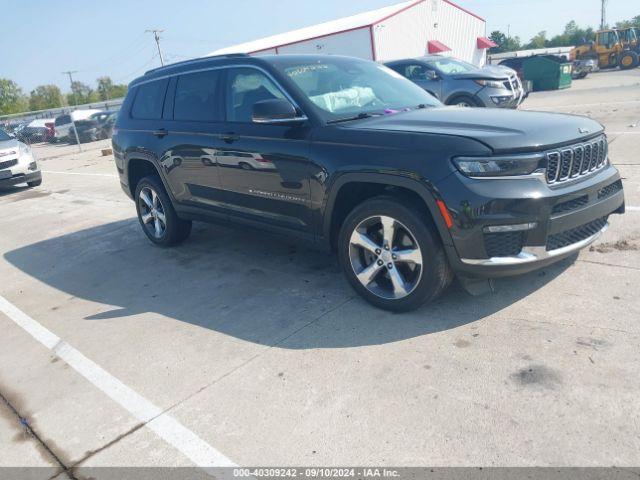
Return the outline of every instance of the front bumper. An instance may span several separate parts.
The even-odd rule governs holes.
[[[0,188],[4,188],[24,183],[36,181],[41,180],[42,176],[41,171],[37,170],[26,174],[16,174],[11,177],[4,179],[0,179]]]
[[[39,165],[35,157],[30,153],[5,160],[15,162],[8,167],[0,170],[0,187],[7,187],[19,184],[40,180],[41,178],[41,173]]]
[[[607,228],[609,215],[624,212],[624,193],[619,174],[613,166],[608,166],[584,178],[556,186],[548,186],[544,179],[536,178],[474,180],[455,173],[440,182],[437,186],[454,220],[454,225],[450,230],[452,243],[445,247],[453,269],[468,276],[495,277],[525,273],[550,264],[569,256],[597,240]],[[496,228],[515,225],[528,225],[523,230],[506,233],[488,233]]]
[[[504,83],[504,88],[489,87],[485,87],[478,92],[477,96],[486,107],[501,108],[509,108],[516,109],[523,102],[527,95],[520,80],[517,75],[511,75]]]

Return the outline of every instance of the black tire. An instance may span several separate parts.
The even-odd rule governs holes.
[[[455,105],[463,107],[478,107],[482,106],[479,102],[472,97],[467,95],[459,95],[452,98],[447,101],[447,105],[455,106]]]
[[[174,209],[170,199],[160,179],[157,176],[153,175],[142,178],[137,185],[134,196],[139,222],[144,232],[151,242],[160,247],[170,247],[178,245],[188,238],[191,232],[192,222],[187,220],[180,219]],[[160,228],[160,233],[155,235],[156,230],[143,220],[143,215],[151,214],[144,205],[148,205],[141,196],[142,191],[147,192],[155,192],[159,201],[159,207],[156,208],[156,212],[162,212],[164,216],[165,221],[160,223],[164,223],[164,229]],[[155,216],[153,220],[155,226]]]
[[[437,232],[430,218],[425,218],[425,214],[410,203],[390,196],[379,196],[366,201],[354,208],[343,222],[338,239],[338,255],[344,274],[354,290],[370,303],[379,308],[396,312],[410,311],[438,297],[451,282],[453,275]],[[353,262],[355,249],[351,240],[353,232],[363,224],[378,216],[391,217],[395,222],[396,239],[399,231],[407,230],[421,251],[421,263],[420,274],[414,282],[411,292],[400,298],[386,298],[370,290],[371,282],[366,286],[359,280]],[[382,290],[382,285],[390,285],[390,270],[385,265],[375,277],[375,288]],[[368,266],[372,265],[380,262],[372,261]],[[397,252],[397,246],[391,250]],[[402,279],[409,278],[403,274]]]
[[[633,51],[626,51],[621,53],[618,62],[618,64],[621,70],[625,70],[632,69],[637,67],[639,62],[639,57],[637,53]]]
[[[33,188],[40,186],[42,183],[42,179],[38,179],[40,180],[30,181],[32,182],[27,182],[28,187]]]

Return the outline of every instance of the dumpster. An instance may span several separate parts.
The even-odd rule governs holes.
[[[569,88],[573,79],[571,77],[572,67],[571,63],[567,62],[562,58],[550,55],[548,56],[534,56],[526,60],[523,65],[523,71],[525,79],[531,81],[533,85],[533,91],[550,90]]]

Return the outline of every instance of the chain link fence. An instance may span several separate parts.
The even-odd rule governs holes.
[[[17,139],[30,145],[41,143],[63,143],[80,145],[84,143],[107,139],[111,137],[117,113],[122,105],[124,98],[115,99],[76,106],[68,106],[51,109],[0,116],[0,128]]]

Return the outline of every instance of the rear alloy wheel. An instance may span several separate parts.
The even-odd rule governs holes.
[[[174,246],[182,242],[191,234],[191,221],[182,220],[178,217],[164,188],[158,177],[150,176],[142,179],[137,186],[135,196],[137,210],[139,221],[146,235],[154,244],[164,247]]]
[[[166,234],[166,217],[162,203],[154,189],[146,185],[141,191],[138,198],[141,218],[143,225],[147,230],[155,239],[159,240]]]
[[[451,281],[451,273],[438,238],[417,210],[391,197],[378,197],[362,204],[354,209],[344,222],[339,241],[339,253],[344,272],[354,289],[368,301],[378,307],[394,311],[405,311],[415,309],[423,303],[437,297]]]

